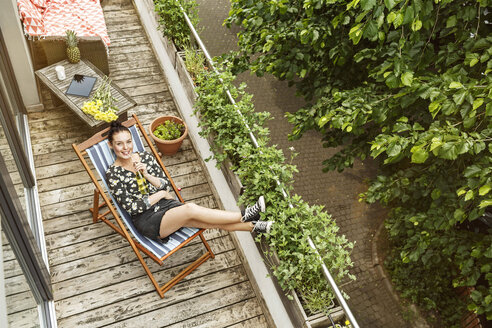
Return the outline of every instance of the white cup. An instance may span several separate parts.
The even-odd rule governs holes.
[[[60,65],[56,66],[55,68],[57,76],[58,79],[60,80],[64,80],[66,78],[65,71],[64,67]]]

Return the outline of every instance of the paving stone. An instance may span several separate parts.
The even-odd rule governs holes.
[[[254,95],[253,100],[257,111],[268,111],[275,118],[268,123],[271,133],[272,144],[276,144],[283,150],[286,157],[290,156],[290,147],[294,147],[299,154],[293,162],[300,171],[295,175],[294,192],[302,196],[309,203],[323,205],[336,221],[342,234],[346,235],[349,240],[356,241],[352,258],[355,266],[351,271],[358,279],[346,285],[343,290],[352,297],[348,303],[361,327],[380,328],[402,328],[410,325],[403,320],[399,306],[381,283],[381,278],[373,268],[371,242],[377,228],[386,214],[381,208],[358,202],[358,195],[367,189],[366,180],[375,175],[375,165],[369,161],[355,163],[354,168],[346,170],[342,173],[334,172],[322,173],[322,161],[336,153],[337,149],[326,149],[321,147],[321,134],[311,131],[305,134],[300,140],[291,142],[287,140],[287,136],[291,131],[292,127],[285,118],[285,113],[294,112],[304,105],[303,100],[295,96],[295,89],[288,87],[286,83],[277,80],[271,76],[257,77],[245,72],[238,77],[238,82],[246,82],[248,86],[247,91]],[[200,21],[200,34],[210,54],[216,56],[228,51],[237,49],[236,38],[238,28],[234,27],[230,30],[221,25],[229,12],[230,4],[228,0],[198,0]]]

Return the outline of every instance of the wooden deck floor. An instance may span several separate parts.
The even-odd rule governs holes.
[[[232,239],[228,233],[212,230],[207,231],[205,235],[216,255],[216,259],[208,261],[168,292],[164,299],[160,298],[127,242],[103,223],[93,224],[88,209],[92,204],[93,188],[88,176],[71,148],[71,144],[86,140],[93,132],[66,107],[54,107],[48,92],[43,90],[44,111],[30,113],[29,118],[38,186],[49,258],[57,318],[60,327],[267,327],[266,320]],[[151,47],[130,0],[107,0],[102,3],[112,44],[110,48],[110,69],[112,79],[130,95],[138,104],[130,114],[135,111],[146,127],[159,113],[179,115]],[[218,206],[200,160],[188,138],[178,154],[164,160],[177,185],[181,187],[184,200],[214,208]],[[193,243],[167,260],[162,267],[147,259],[151,269],[162,282],[202,254],[202,244]],[[13,305],[8,313],[13,327],[30,327],[34,325],[28,313],[35,314],[35,308],[24,307],[21,312],[15,305],[26,299],[25,291],[28,285],[20,283],[24,288],[10,289],[8,302]],[[23,279],[18,268],[11,268],[10,279]],[[4,253],[9,254],[8,246],[4,246]]]

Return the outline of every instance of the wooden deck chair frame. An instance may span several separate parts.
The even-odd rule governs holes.
[[[101,220],[126,239],[137,256],[145,271],[155,287],[160,297],[163,298],[166,292],[186,276],[210,258],[214,258],[215,256],[203,235],[204,229],[200,229],[193,235],[189,237],[177,247],[164,256],[159,258],[131,236],[118,212],[110,199],[92,171],[85,158],[88,154],[86,150],[91,147],[106,139],[109,128],[106,128],[80,144],[71,144],[95,186],[93,207],[89,209],[92,214],[94,224]],[[192,240],[199,236],[207,251],[200,257],[162,286],[159,285],[142,256],[141,252],[145,254],[161,265],[165,259],[176,252]],[[136,125],[148,146],[171,183],[173,189],[180,201],[184,202],[177,188],[157,152],[146,133],[142,125],[134,113],[131,119],[121,123],[125,126],[129,128],[134,125]],[[108,214],[112,214],[117,224],[116,225],[107,218]],[[102,211],[106,206],[108,210]],[[102,202],[99,201],[102,197]]]

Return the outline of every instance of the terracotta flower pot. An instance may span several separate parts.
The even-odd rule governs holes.
[[[188,129],[186,123],[181,119],[177,117],[173,116],[161,116],[152,121],[149,128],[150,135],[159,151],[164,155],[174,155],[179,149],[184,139],[188,133]],[[171,140],[165,140],[161,139],[154,135],[154,131],[157,127],[163,123],[169,120],[184,125],[185,129],[181,137],[177,139]]]

